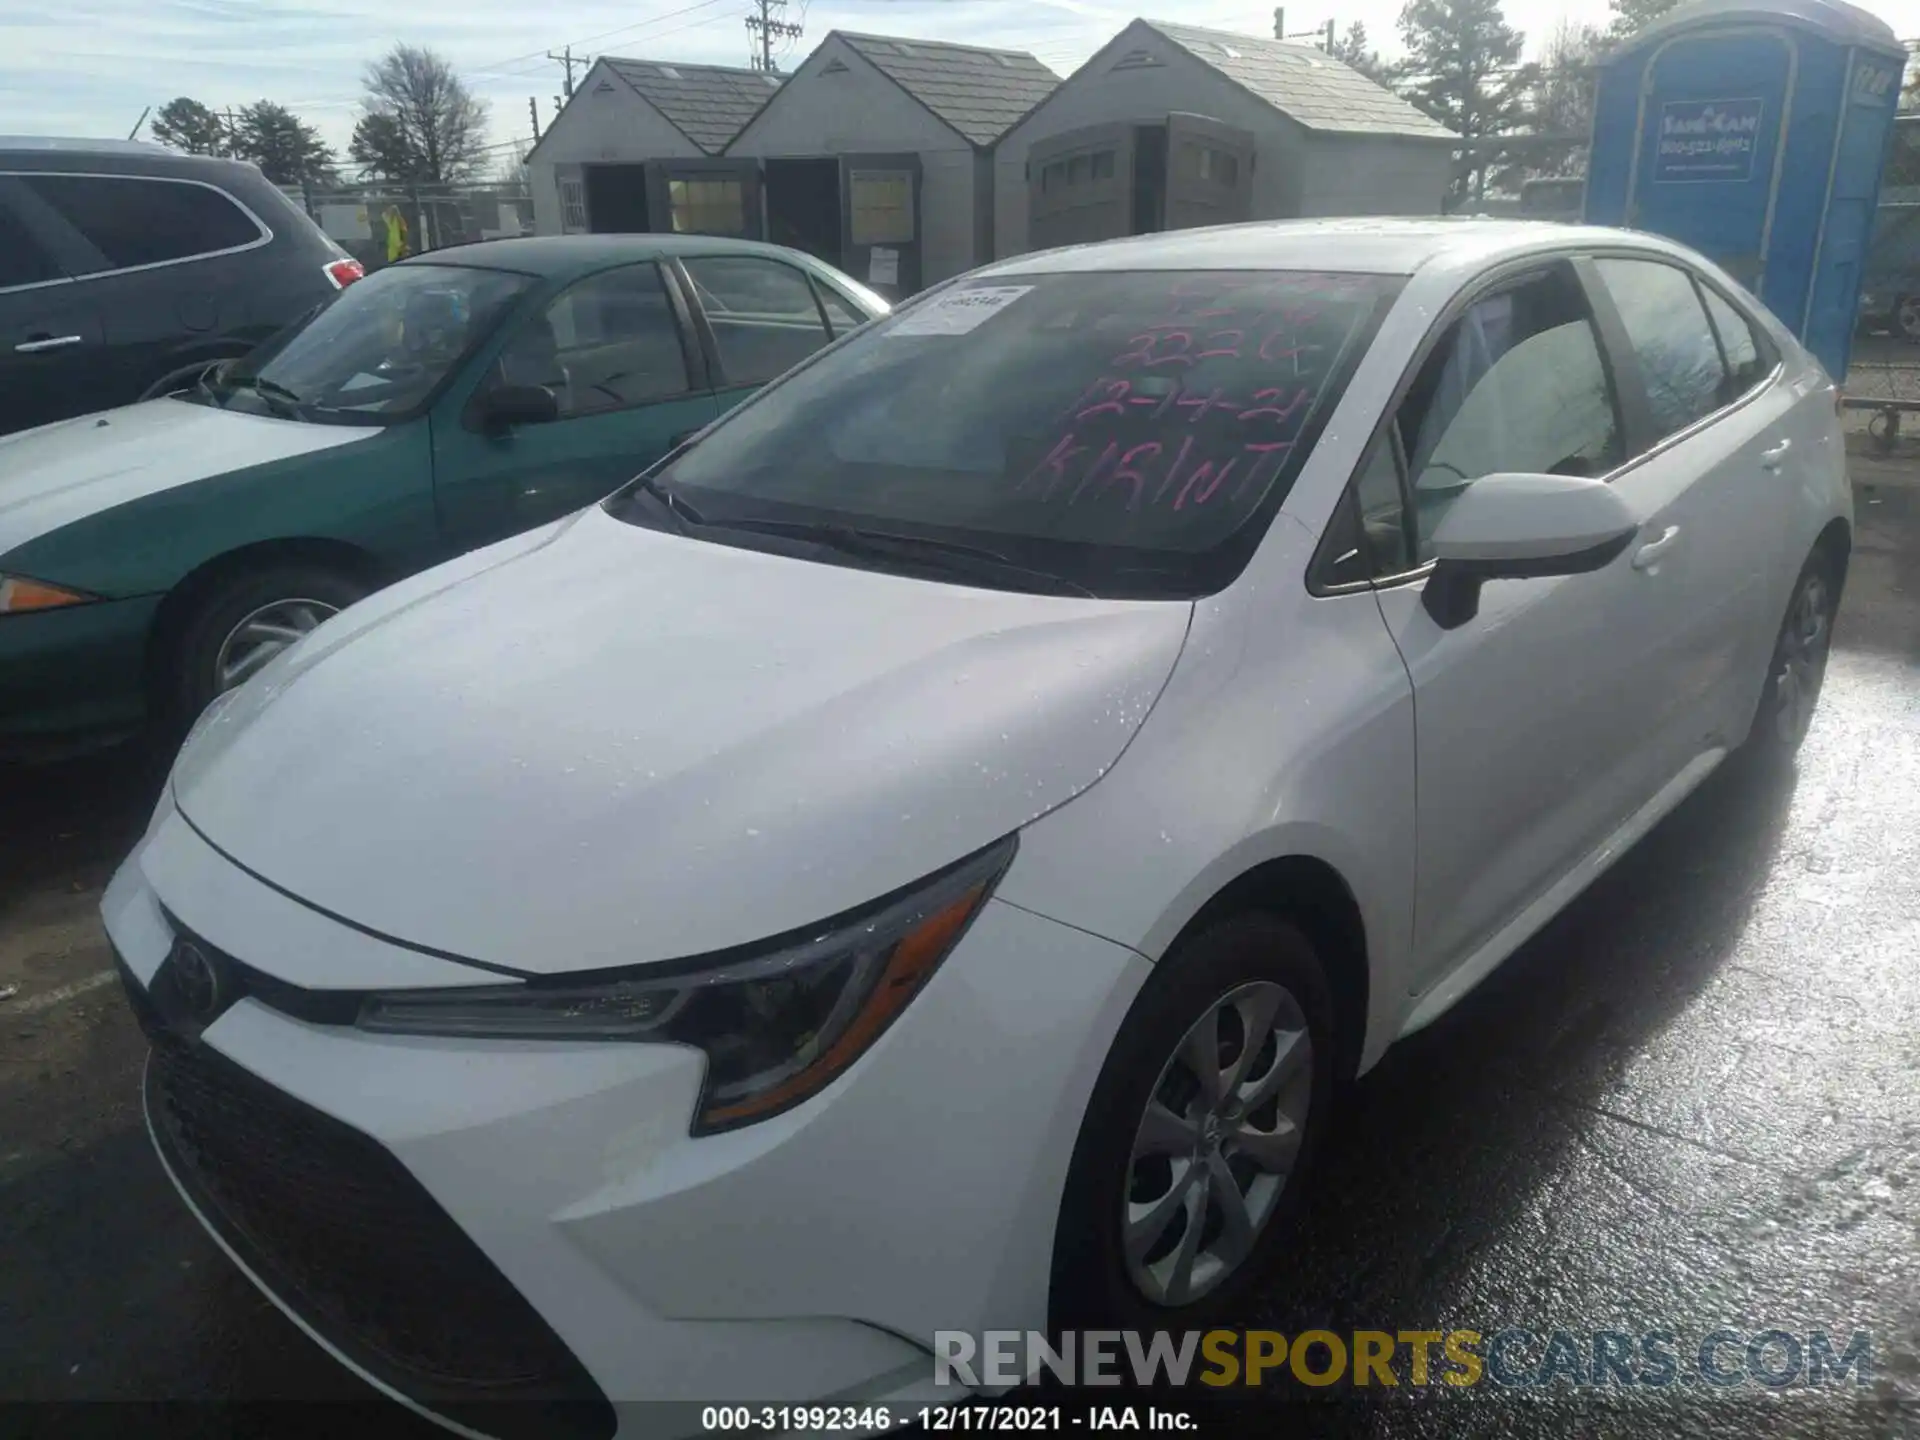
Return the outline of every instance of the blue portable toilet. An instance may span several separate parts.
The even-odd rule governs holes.
[[[1721,264],[1768,305],[1837,378],[1845,375],[1861,279],[1906,53],[1884,21],[1842,0],[1694,0],[1630,36],[1600,67],[1585,205],[1587,221],[1657,232],[1688,244]]]

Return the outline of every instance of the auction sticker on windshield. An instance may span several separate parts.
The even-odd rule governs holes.
[[[968,333],[1033,289],[1031,285],[974,288],[944,295],[917,307],[899,319],[886,333],[891,338],[919,335],[958,335]]]

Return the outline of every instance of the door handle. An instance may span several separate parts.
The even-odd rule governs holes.
[[[84,337],[78,334],[65,336],[38,338],[18,344],[14,347],[16,353],[25,354],[36,354],[83,343]]]
[[[1791,439],[1782,439],[1778,444],[1760,453],[1760,460],[1763,467],[1770,470],[1778,470],[1791,448]]]
[[[1668,526],[1658,538],[1640,547],[1633,556],[1632,567],[1640,571],[1650,570],[1677,543],[1680,532],[1678,526]]]

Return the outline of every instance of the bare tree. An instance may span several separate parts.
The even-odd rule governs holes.
[[[401,44],[368,67],[364,80],[366,117],[380,116],[390,123],[390,130],[399,136],[420,180],[440,182],[469,178],[486,167],[489,158],[485,146],[487,106],[470,92],[448,61],[429,49]]]
[[[1586,142],[1593,125],[1597,61],[1606,42],[1598,27],[1562,18],[1547,42],[1528,107],[1527,127],[1541,136],[1577,137],[1562,145],[1544,145],[1531,159],[1530,172],[1544,176],[1584,174]]]

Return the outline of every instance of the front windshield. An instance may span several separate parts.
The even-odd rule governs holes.
[[[1401,277],[1295,272],[1108,272],[991,277],[962,283],[873,326],[766,391],[652,477],[651,484],[682,497],[716,540],[735,524],[838,526],[975,548],[1101,595],[1196,595],[1220,588],[1242,567],[1297,472]],[[656,513],[616,500],[612,512],[648,522]]]
[[[313,317],[224,371],[214,386],[227,406],[347,423],[382,424],[411,414],[429,400],[442,382],[492,330],[508,307],[532,282],[530,277],[501,271],[440,265],[411,264],[389,267],[355,283]]]

